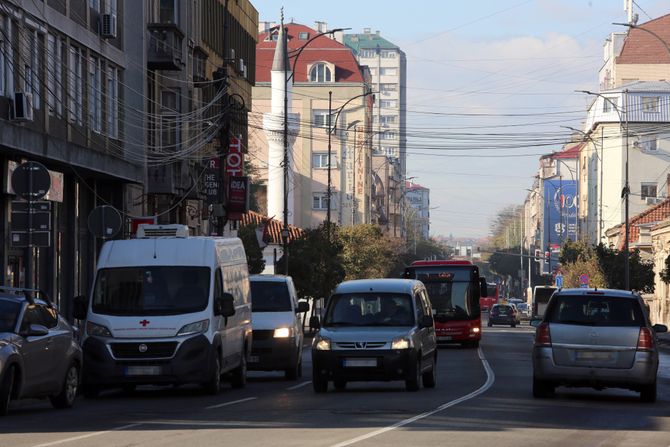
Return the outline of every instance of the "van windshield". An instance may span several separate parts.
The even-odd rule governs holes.
[[[287,283],[283,282],[269,281],[251,281],[250,284],[251,289],[252,309],[253,312],[283,312],[292,310]]]
[[[97,275],[92,302],[92,311],[99,314],[144,316],[145,315],[171,315],[202,311],[208,306],[209,298],[210,269],[206,267],[176,266],[152,266],[148,267],[132,267],[101,269]]]
[[[411,296],[407,294],[379,293],[352,293],[346,294],[333,295],[329,302],[323,325],[325,327],[334,326],[413,326],[415,321],[414,312],[412,306]]]

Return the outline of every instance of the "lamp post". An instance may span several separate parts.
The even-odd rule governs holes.
[[[628,89],[623,89],[624,99],[625,123],[620,108],[610,99],[602,94],[583,90],[577,92],[600,97],[611,105],[616,112],[619,118],[620,128],[625,125],[624,131],[625,161],[625,182],[621,197],[625,199],[625,224],[624,247],[624,286],[625,290],[630,290],[630,264],[629,241],[629,196],[630,192],[629,179],[629,134],[628,111]]]
[[[356,125],[362,121],[360,120],[355,120],[348,124],[346,129],[347,141],[348,143],[348,132],[351,127],[354,127],[354,142],[353,146],[352,163],[352,212],[351,219],[352,226],[355,225],[355,217],[357,209],[356,202],[356,165],[357,143],[357,129]]]

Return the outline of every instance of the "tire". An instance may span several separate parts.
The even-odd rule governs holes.
[[[345,390],[346,388],[347,383],[346,381],[341,379],[338,379],[334,381],[334,386],[336,390],[341,391]]]
[[[60,392],[58,394],[50,396],[49,398],[53,407],[63,409],[72,407],[76,398],[80,380],[79,369],[76,364],[72,363],[67,369]]]
[[[548,382],[533,378],[533,384],[532,393],[534,398],[546,398],[550,397],[554,394],[555,386]]]
[[[289,368],[284,371],[285,375],[286,380],[295,380],[302,375],[302,371],[301,373],[302,367],[301,361],[298,357],[297,355],[296,359],[296,363],[293,366]]]
[[[489,321],[488,323],[487,321],[487,326],[490,327],[494,326],[493,325],[493,323]]]
[[[421,355],[419,352],[418,356],[419,358],[417,361],[415,366],[411,369],[411,377],[406,380],[406,390],[414,392],[419,390],[421,383],[421,366],[420,368],[421,361],[420,359]]]
[[[656,401],[657,389],[656,379],[654,382],[650,384],[643,387],[640,391],[640,398],[641,402],[652,403]]]
[[[11,365],[5,372],[4,377],[0,385],[0,416],[3,416],[7,414],[9,409],[9,404],[11,400],[14,388],[16,369],[14,365]]]
[[[100,387],[96,385],[88,384],[84,383],[82,386],[82,389],[84,397],[88,399],[94,399],[98,397],[101,391]]]
[[[328,388],[328,380],[316,371],[315,371],[313,367],[312,377],[312,381],[314,392],[319,394],[326,393]]]
[[[436,384],[436,365],[437,361],[435,356],[433,356],[432,365],[430,371],[423,373],[422,378],[423,386],[426,388],[435,388]]]
[[[241,361],[239,366],[233,370],[231,379],[231,383],[232,387],[238,389],[246,387],[247,373],[247,350],[245,346],[242,356]]]
[[[516,327],[516,323],[512,323],[510,326],[512,327],[510,328],[515,328]]]
[[[208,382],[203,383],[203,388],[206,394],[211,395],[216,395],[220,393],[221,387],[221,366],[220,359],[218,353],[215,356],[214,366],[210,374],[210,378]]]

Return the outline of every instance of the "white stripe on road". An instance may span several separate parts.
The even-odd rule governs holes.
[[[364,435],[332,445],[331,447],[345,447],[396,429],[402,427],[433,415],[449,408],[478,396],[488,390],[495,383],[495,376],[493,371],[488,362],[484,357],[482,350],[479,347],[478,353],[487,374],[487,380],[480,388],[471,393],[454,400],[446,403],[440,406],[435,409],[404,420],[398,422],[390,426],[382,428]]]
[[[76,441],[93,437],[106,434],[117,431],[121,431],[134,428],[143,424],[140,423],[134,423],[114,428],[109,430],[96,432],[64,439],[56,441],[40,444],[33,446],[34,447],[48,447],[70,442]]]
[[[205,409],[208,410],[220,408],[232,405],[239,403],[245,402],[257,399],[257,397],[251,397],[247,398],[241,399],[234,401],[226,402],[219,404],[206,407]]]
[[[286,390],[295,390],[303,387],[308,385],[312,383],[312,381],[308,381],[286,388]]]

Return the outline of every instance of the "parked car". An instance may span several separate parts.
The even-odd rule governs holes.
[[[315,392],[322,393],[327,391],[329,381],[333,381],[336,389],[344,389],[348,381],[379,381],[404,380],[407,390],[417,391],[423,381],[423,387],[432,388],[436,385],[437,346],[431,306],[426,290],[422,282],[408,279],[370,279],[344,282],[337,287],[327,304],[322,326],[313,341],[312,354],[312,379]]]
[[[76,339],[74,330],[58,313],[55,307],[43,293],[37,290],[0,287],[0,415],[5,415],[8,411],[10,401],[25,398],[35,398],[48,397],[55,408],[70,408],[74,403],[80,380],[80,372],[82,364],[82,353]]]
[[[610,387],[624,388],[640,392],[641,401],[652,402],[656,400],[657,376],[659,358],[656,333],[668,331],[665,325],[651,325],[642,297],[632,292],[619,290],[574,289],[563,289],[554,293],[548,304],[543,320],[533,320],[532,324],[537,327],[533,352],[533,396],[538,398],[551,396],[557,386],[592,387],[599,389]]]
[[[309,304],[303,300],[299,302],[291,276],[275,275],[251,275],[250,280],[252,308],[252,351],[249,360],[249,370],[273,371],[284,371],[286,378],[293,381],[302,375],[302,353],[303,339],[302,322],[298,315],[309,311]]]
[[[507,304],[495,304],[491,309],[489,313],[487,325],[491,327],[495,324],[500,324],[509,325],[514,328],[518,322],[519,323],[518,311],[514,305],[509,303]]]
[[[530,306],[526,303],[522,302],[516,306],[518,311],[519,319],[521,321],[530,321],[531,317],[531,310]]]

